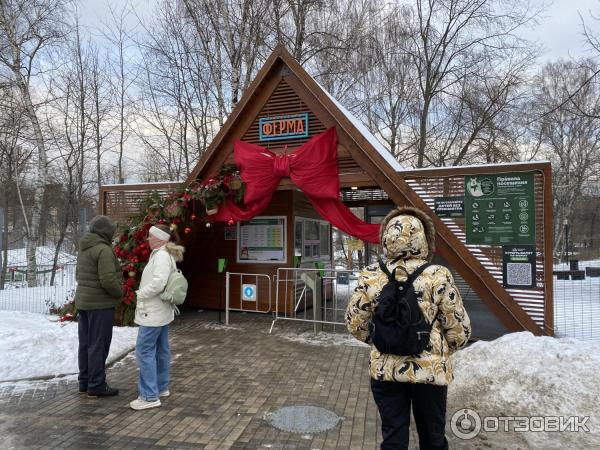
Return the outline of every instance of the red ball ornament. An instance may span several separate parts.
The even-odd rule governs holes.
[[[184,233],[187,234],[191,233],[192,229],[190,227],[186,227],[184,230]]]
[[[190,218],[191,218],[192,221],[196,221],[197,217],[195,214],[192,214]]]
[[[228,223],[229,226],[231,226],[235,224],[235,221],[233,219],[229,219],[227,223]]]

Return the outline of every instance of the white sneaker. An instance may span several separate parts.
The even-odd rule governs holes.
[[[137,398],[137,399],[130,402],[130,407],[135,410],[141,410],[153,408],[158,407],[162,406],[161,405],[160,399],[159,399],[152,401],[148,401],[144,400],[141,398]]]
[[[159,397],[169,397],[170,395],[170,391],[167,389],[159,393]]]

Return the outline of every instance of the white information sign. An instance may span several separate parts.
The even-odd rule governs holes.
[[[254,284],[243,284],[242,287],[242,300],[245,301],[256,301],[256,285]]]

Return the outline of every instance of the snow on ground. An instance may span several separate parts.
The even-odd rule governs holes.
[[[456,409],[447,413],[449,418],[457,408],[468,408],[476,411],[481,417],[488,416],[590,416],[587,425],[592,433],[525,432],[519,433],[528,448],[598,448],[600,444],[600,411],[597,400],[600,383],[600,354],[594,344],[570,338],[537,337],[528,332],[510,333],[491,342],[480,341],[456,353],[453,357],[455,380],[449,389],[448,400]],[[488,444],[494,448],[505,448],[506,432],[482,433]]]
[[[15,380],[42,377],[54,377],[78,372],[77,352],[78,346],[77,323],[59,323],[57,316],[52,316],[26,312],[0,311],[0,381]],[[114,327],[108,362],[112,362],[126,354],[134,348],[137,335],[137,328],[129,327]]]
[[[44,266],[49,265],[53,265],[55,251],[54,247],[42,246],[36,248],[36,264]],[[27,266],[26,248],[20,248],[18,249],[8,250],[7,255],[8,267],[19,266]],[[76,261],[76,256],[65,252],[59,252],[57,263],[60,264],[74,264]]]
[[[341,333],[321,332],[315,335],[314,331],[305,331],[292,333],[288,332],[282,332],[277,330],[273,332],[279,337],[289,341],[303,343],[313,345],[323,345],[327,346],[332,345],[338,346],[343,345],[362,347],[369,347],[369,345],[355,339],[352,335],[345,333]],[[340,325],[339,328],[341,329],[344,327]]]

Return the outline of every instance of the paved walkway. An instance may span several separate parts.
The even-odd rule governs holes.
[[[137,412],[128,408],[128,402],[137,396],[135,358],[131,354],[111,367],[108,373],[108,383],[120,389],[120,396],[104,399],[89,399],[77,393],[77,381],[72,377],[60,381],[40,382],[25,390],[5,386],[0,389],[0,448],[90,448],[247,449],[377,449],[380,441],[380,420],[370,392],[367,370],[368,348],[347,345],[313,345],[284,338],[302,330],[302,326],[288,322],[278,322],[272,335],[268,334],[270,317],[246,314],[233,314],[230,328],[219,324],[217,314],[212,312],[194,313],[182,315],[172,327],[171,344],[173,354],[171,396],[164,400],[161,408]],[[308,405],[325,408],[343,418],[334,428],[324,432],[301,434],[278,430],[266,420],[267,415],[283,406]],[[416,443],[413,423],[411,430],[411,449]]]

